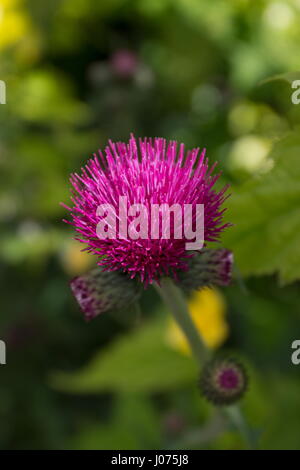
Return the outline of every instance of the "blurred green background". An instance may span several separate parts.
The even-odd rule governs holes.
[[[218,160],[223,172],[222,181],[232,185],[227,218],[235,224],[224,237],[223,244],[235,252],[236,266],[233,284],[215,295],[222,296],[222,306],[214,299],[199,300],[199,315],[204,317],[203,335],[217,337],[212,346],[240,352],[249,366],[251,385],[243,404],[248,421],[261,433],[260,444],[263,449],[300,449],[300,366],[291,365],[291,341],[300,338],[299,282],[300,276],[300,106],[291,104],[291,73],[299,68],[300,0],[98,0],[54,0],[48,3],[37,0],[0,0],[0,78],[7,86],[6,105],[0,105],[0,287],[0,338],[7,343],[7,365],[0,365],[0,449],[155,449],[174,448],[197,449],[244,449],[243,441],[200,396],[196,385],[197,369],[176,337],[169,341],[171,330],[167,313],[152,288],[143,294],[140,316],[133,310],[113,312],[86,324],[69,290],[68,280],[92,267],[97,259],[81,253],[71,228],[61,222],[66,212],[58,203],[69,199],[68,173],[79,170],[89,156],[111,139],[125,140],[132,131],[137,136],[162,136],[185,142],[188,147],[206,146],[211,162]],[[279,80],[261,81],[283,73]]]

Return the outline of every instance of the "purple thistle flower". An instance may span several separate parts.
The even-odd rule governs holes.
[[[215,165],[209,168],[204,149],[200,155],[198,148],[185,153],[184,144],[177,145],[176,141],[167,142],[162,138],[139,139],[139,144],[132,135],[128,144],[120,142],[114,143],[110,141],[103,156],[101,151],[91,159],[81,171],[80,175],[76,173],[72,175],[70,180],[73,187],[72,208],[64,205],[71,213],[73,219],[71,223],[79,234],[78,240],[88,245],[85,249],[99,257],[98,263],[104,270],[119,271],[129,274],[131,278],[138,277],[146,285],[158,280],[162,276],[171,276],[177,279],[178,272],[188,270],[188,260],[194,255],[186,249],[186,237],[176,238],[174,232],[174,220],[169,239],[163,238],[161,231],[158,239],[154,239],[150,236],[134,240],[129,238],[101,239],[97,236],[97,225],[100,219],[96,213],[100,204],[112,204],[117,214],[120,196],[127,196],[128,206],[135,204],[144,204],[150,211],[151,204],[179,204],[182,208],[186,203],[195,208],[197,204],[203,204],[205,221],[204,230],[204,242],[217,241],[221,233],[229,224],[222,222],[224,211],[221,207],[226,197],[227,186],[218,192],[213,188],[220,174],[212,175]]]
[[[138,63],[138,58],[136,54],[132,51],[127,49],[120,49],[115,51],[110,59],[110,63],[111,67],[115,74],[121,78],[129,78],[133,76],[137,69]]]

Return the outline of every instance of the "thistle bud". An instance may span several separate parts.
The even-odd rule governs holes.
[[[90,320],[102,313],[112,309],[118,309],[128,305],[139,297],[140,289],[138,282],[129,278],[125,273],[103,271],[100,267],[92,270],[85,275],[74,278],[70,283],[71,289],[85,316],[86,320]]]
[[[179,278],[179,282],[182,288],[187,291],[197,290],[205,286],[218,285],[224,286],[229,284],[231,280],[231,273],[233,261],[233,253],[225,249],[204,249],[197,253],[188,260],[188,270],[180,273],[178,277]]]
[[[247,388],[248,378],[244,366],[238,361],[232,358],[215,358],[207,363],[203,368],[200,379],[200,389],[207,400],[217,406],[229,405],[239,400],[244,394]]]

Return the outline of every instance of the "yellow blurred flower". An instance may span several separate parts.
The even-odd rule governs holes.
[[[23,6],[21,0],[0,0],[0,50],[13,46],[17,46],[15,51],[18,59],[21,61],[30,61],[35,60],[39,53],[39,40],[38,35],[34,28],[30,18]]]
[[[72,240],[65,248],[62,254],[62,265],[66,273],[72,276],[76,276],[84,273],[90,268],[94,265],[94,259],[91,255],[86,252],[80,251],[83,249],[78,242]]]
[[[4,9],[5,7],[5,9],[14,7],[15,5],[20,3],[20,0],[0,0],[0,8]]]
[[[28,19],[21,10],[16,8],[18,2],[15,0],[6,1],[8,0],[0,0],[0,47],[1,49],[10,45],[18,41],[27,33],[29,25],[28,23]]]
[[[225,316],[226,310],[225,300],[221,293],[216,289],[207,287],[195,292],[190,299],[188,303],[189,311],[195,325],[207,346],[212,349],[219,347],[226,339],[228,337],[229,329]],[[173,347],[187,354],[190,354],[190,348],[186,339],[183,333],[171,317],[167,333],[167,342]]]

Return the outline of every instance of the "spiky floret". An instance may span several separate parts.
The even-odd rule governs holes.
[[[194,208],[199,204],[204,204],[204,236],[205,242],[218,240],[221,232],[230,224],[222,223],[224,209],[220,208],[226,198],[226,186],[218,192],[213,188],[220,174],[212,175],[215,165],[209,168],[208,161],[205,157],[205,148],[199,155],[199,149],[194,149],[186,153],[183,144],[177,145],[176,141],[167,142],[162,138],[139,139],[138,145],[133,135],[127,144],[121,142],[115,143],[109,142],[104,155],[101,151],[91,159],[81,171],[81,174],[72,174],[70,180],[73,187],[72,196],[73,207],[64,206],[72,213],[72,223],[79,235],[77,239],[87,245],[86,250],[99,256],[98,264],[109,271],[119,270],[129,274],[133,279],[136,275],[146,285],[166,275],[176,277],[179,270],[188,270],[187,260],[193,255],[185,247],[187,240],[184,236],[180,239],[175,239],[173,226],[169,239],[162,238],[161,233],[158,239],[152,239],[149,232],[148,238],[133,240],[129,238],[103,239],[98,238],[96,230],[100,218],[96,214],[99,204],[109,204],[114,206],[117,214],[120,196],[127,196],[128,206],[135,204],[144,204],[149,212],[152,204],[184,205],[189,204]]]

